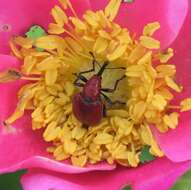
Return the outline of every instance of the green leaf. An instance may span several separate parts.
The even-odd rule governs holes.
[[[34,41],[40,37],[47,35],[45,31],[41,26],[35,25],[31,27],[28,32],[25,33],[26,36]],[[43,50],[42,48],[38,48],[37,46],[36,50],[40,52],[44,51]]]
[[[123,0],[124,3],[131,3],[135,0]]]
[[[4,174],[0,175],[0,190],[22,190],[22,188],[20,182],[20,178],[26,171],[27,170],[23,170],[13,173]]]
[[[140,158],[141,163],[149,162],[155,159],[155,158],[149,151],[150,147],[146,145],[147,146],[144,146],[142,150],[139,158]]]
[[[191,170],[187,171],[184,175],[179,178],[170,190],[190,190],[191,184]]]
[[[121,189],[122,190],[132,190],[131,186],[129,185],[126,186]]]
[[[47,35],[46,34],[45,30],[40,26],[36,25],[35,25],[31,27],[28,32],[25,33],[25,35],[29,38],[33,40],[35,40],[40,37]]]

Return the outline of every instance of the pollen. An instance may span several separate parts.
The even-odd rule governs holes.
[[[172,105],[172,101],[175,95],[182,92],[183,87],[176,83],[176,66],[168,62],[174,53],[172,48],[161,51],[160,46],[160,41],[152,37],[160,27],[160,23],[156,21],[147,24],[143,29],[143,34],[139,37],[127,29],[120,26],[114,21],[120,8],[121,0],[110,0],[108,4],[104,10],[99,10],[95,12],[90,10],[86,11],[82,17],[78,17],[74,9],[70,0],[60,0],[61,6],[56,5],[52,8],[51,13],[53,20],[49,25],[47,33],[43,36],[34,39],[24,36],[13,37],[9,42],[13,55],[20,59],[23,63],[20,70],[9,69],[0,73],[0,82],[4,83],[19,80],[27,80],[28,82],[19,90],[17,107],[11,116],[5,121],[6,125],[11,124],[20,118],[24,116],[25,111],[31,114],[31,127],[33,131],[42,130],[42,137],[47,145],[47,152],[52,155],[54,159],[60,161],[69,160],[73,166],[84,167],[88,164],[96,164],[102,161],[106,161],[109,164],[117,163],[127,167],[137,167],[141,164],[140,155],[145,146],[149,146],[149,153],[156,157],[163,157],[164,154],[157,143],[151,129],[151,126],[156,128],[159,132],[165,133],[178,127],[180,112],[191,110],[191,97],[181,101],[179,105]],[[126,70],[117,70],[109,69],[103,74],[102,85],[105,88],[113,87],[114,81],[117,81],[121,76],[125,76],[125,79],[121,81],[115,92],[109,95],[112,100],[121,101],[126,104],[120,105],[106,106],[106,116],[102,118],[101,122],[94,126],[85,126],[75,118],[72,109],[72,99],[74,94],[81,90],[74,86],[75,77],[73,73],[78,73],[85,70],[90,70],[92,58],[89,52],[93,54],[100,65],[108,60],[110,67],[122,67]],[[70,9],[70,17],[65,13]],[[87,78],[92,75],[86,74]]]

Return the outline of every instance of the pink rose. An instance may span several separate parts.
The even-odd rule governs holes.
[[[20,179],[25,190],[85,190],[103,190],[108,187],[113,190],[117,190],[127,184],[131,184],[134,190],[167,190],[175,181],[182,174],[191,167],[191,137],[191,133],[190,126],[191,122],[190,111],[181,113],[179,125],[176,129],[163,134],[153,129],[156,138],[161,148],[164,152],[166,156],[144,165],[130,169],[104,163],[97,165],[90,165],[84,168],[75,167],[64,162],[59,162],[52,159],[45,150],[46,146],[41,137],[41,132],[33,132],[30,126],[31,122],[30,115],[26,113],[23,118],[17,120],[9,130],[5,130],[2,122],[0,129],[0,173],[12,172],[21,169],[27,168],[28,172]],[[185,90],[181,94],[176,96],[175,101],[176,102],[191,95],[190,86],[191,77],[190,73],[191,69],[191,55],[190,51],[191,45],[190,25],[191,19],[191,6],[189,0],[173,1],[175,0],[160,0],[156,1],[150,0],[145,1],[141,0],[134,0],[132,4],[123,3],[116,19],[116,22],[136,33],[140,34],[144,25],[150,22],[159,21],[161,25],[161,29],[156,36],[161,42],[163,48],[170,45],[175,51],[175,55],[172,62],[177,68],[177,81],[182,84]],[[0,70],[13,67],[19,67],[20,63],[17,59],[9,55],[8,39],[13,35],[23,34],[30,25],[37,24],[46,28],[51,19],[49,11],[58,2],[54,0],[49,1],[45,0],[36,0],[30,1],[28,0],[0,1]],[[12,83],[0,84],[1,93],[0,94],[0,122],[4,121],[15,109],[17,102],[16,95],[23,82],[16,81]],[[72,0],[73,7],[80,16],[88,9],[96,10],[105,7],[109,0]]]

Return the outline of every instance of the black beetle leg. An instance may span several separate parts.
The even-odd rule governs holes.
[[[74,75],[78,78],[75,80],[80,80],[86,83],[88,80],[87,78],[80,74],[74,73]]]
[[[109,105],[112,105],[112,100],[107,96],[103,93],[101,91],[101,94],[105,100]]]
[[[106,117],[107,116],[106,111],[106,106],[104,104],[103,111],[103,117]]]
[[[75,83],[74,85],[78,87],[84,87],[84,84],[80,83]]]
[[[107,96],[103,93],[101,91],[101,94],[107,103],[111,106],[111,105],[120,104],[124,105],[127,103],[119,101],[118,100],[114,101],[113,101]]]
[[[111,68],[106,68],[108,71],[108,69],[115,70],[126,70],[126,68],[124,67],[115,67]]]
[[[97,60],[96,59],[93,53],[94,52],[89,52],[96,64],[98,64],[98,65],[101,69],[101,66]]]
[[[111,103],[114,105],[116,104],[127,105],[125,104],[127,103],[123,102],[117,100]]]
[[[102,88],[101,91],[108,93],[112,93],[116,90],[118,85],[120,81],[124,79],[126,76],[125,75],[123,76],[117,80],[116,81],[114,87],[112,89],[106,88]]]
[[[88,73],[96,71],[95,70],[95,65],[96,61],[93,55],[92,68],[90,70],[79,72],[79,76],[80,75]],[[89,53],[92,55],[94,54]]]
[[[84,85],[85,84],[81,83],[78,82],[79,78],[77,78],[74,82],[74,84],[73,82],[74,86],[80,87],[84,87]]]

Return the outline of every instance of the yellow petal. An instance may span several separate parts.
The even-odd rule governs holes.
[[[83,15],[84,20],[93,27],[96,27],[94,28],[98,27],[98,25],[99,17],[96,15],[97,14],[92,11],[87,11],[86,14]]]
[[[158,94],[155,94],[153,97],[152,104],[153,106],[157,108],[157,109],[161,111],[164,110],[165,106],[166,108],[167,102],[164,98],[164,97]]]
[[[93,51],[99,54],[100,53],[101,53],[106,50],[106,49],[108,45],[108,40],[104,38],[100,37],[99,36],[96,40],[95,45],[94,43]]]
[[[103,134],[99,134],[95,137],[93,142],[96,144],[108,144],[112,142],[113,140],[113,136],[109,134],[105,133],[101,133]]]
[[[179,92],[179,94],[182,90],[182,87],[177,85],[172,78],[171,78],[167,76],[166,78],[165,76],[165,81],[167,85],[168,86],[177,92]]]
[[[124,117],[128,117],[129,115],[128,111],[120,109],[116,109],[114,110],[109,110],[107,111],[107,115],[111,117],[113,116]]]
[[[111,36],[108,34],[110,33],[108,33],[104,30],[99,30],[99,32],[98,32],[100,36],[101,37],[106,39],[111,40]]]
[[[174,76],[176,73],[176,69],[175,65],[166,65],[168,64],[162,65],[163,64],[159,65],[156,67],[156,69],[158,73],[158,77],[162,77],[162,78],[167,76],[170,77]]]
[[[48,36],[44,36],[37,39],[35,43],[36,47],[49,50],[53,50],[59,47],[60,44],[64,44],[64,42],[63,38],[60,37],[55,35],[46,35]]]
[[[167,52],[161,53],[159,55],[159,59],[161,63],[167,63],[170,58],[171,60],[172,56],[173,58],[174,52],[172,48],[168,48]]]
[[[117,15],[121,4],[121,0],[110,0],[110,1],[106,7],[105,10],[105,14],[111,21],[114,20]]]
[[[68,5],[68,2],[71,2],[68,0],[57,0],[60,2],[64,9],[67,9]]]
[[[130,36],[128,31],[127,30],[123,30],[120,35],[117,36],[117,38],[121,44],[122,43],[127,44],[132,43],[132,40]]]
[[[68,22],[68,19],[65,13],[60,7],[56,5],[52,10],[51,12],[53,17],[54,17],[54,19],[58,25],[62,26],[60,27],[64,26],[64,24]]]
[[[120,133],[124,135],[129,135],[132,131],[133,127],[133,123],[127,119],[123,119],[118,117],[116,119],[115,117],[115,122],[118,127],[119,127],[118,129],[118,133]]]
[[[48,33],[51,34],[61,34],[65,32],[65,29],[61,26],[57,24],[51,23],[49,25]]]
[[[86,24],[79,19],[80,18],[71,17],[70,19],[76,28],[80,30],[86,30],[87,28]]]
[[[107,55],[107,57],[109,61],[113,61],[121,57],[125,52],[127,48],[127,44],[122,44],[124,45],[119,45],[112,53]]]
[[[27,38],[26,38],[19,36],[20,37],[15,37],[14,40],[14,42],[18,45],[27,49],[28,49],[32,48],[33,42],[31,39]]]
[[[60,61],[59,59],[52,56],[49,56],[49,57],[45,59],[39,63],[37,64],[36,68],[40,71],[44,71],[57,69],[60,65],[59,63]]]
[[[180,104],[181,108],[181,112],[182,112],[186,111],[191,110],[191,98],[187,98],[187,99],[182,100]]]
[[[9,42],[9,45],[13,54],[18,58],[21,59],[23,59],[23,57],[21,53],[14,42],[12,38]]]
[[[179,114],[175,112],[172,113],[168,115],[165,115],[163,118],[164,123],[169,127],[169,128],[174,129],[176,128],[178,124],[178,120]]]
[[[150,23],[145,26],[143,31],[143,35],[148,36],[152,36],[156,30],[158,30],[160,27],[160,23],[158,22],[152,22],[154,23]]]
[[[61,128],[60,127],[56,127],[57,125],[57,123],[53,121],[53,122],[48,125],[44,133],[43,132],[43,137],[46,142],[49,142],[56,139],[61,131]]]
[[[160,47],[160,41],[156,40],[153,38],[146,36],[141,36],[140,39],[140,44],[149,49],[159,49]]]
[[[80,46],[78,42],[71,38],[70,37],[66,37],[65,40],[67,44],[73,51],[78,52],[82,52],[83,50],[82,46],[81,45]]]
[[[64,141],[64,148],[65,152],[69,154],[73,154],[76,150],[77,146],[76,141],[72,140],[66,139]]]
[[[32,56],[26,56],[24,59],[24,65],[22,67],[22,72],[27,75],[32,74],[32,70],[35,66],[37,61],[36,58],[35,58]]]
[[[56,82],[58,74],[58,71],[55,69],[51,69],[53,70],[47,70],[45,76],[45,81],[47,85],[52,85]]]
[[[72,164],[75,166],[81,167],[85,166],[85,165],[87,161],[87,156],[85,155],[83,155],[78,157],[72,156],[71,158]]]
[[[12,70],[8,70],[6,71],[0,72],[0,83],[5,83],[20,79],[22,76],[22,75],[19,71],[11,69]]]

